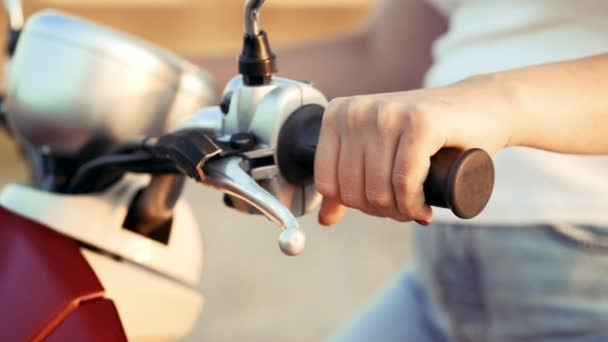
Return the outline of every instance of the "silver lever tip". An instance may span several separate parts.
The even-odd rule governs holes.
[[[304,250],[305,244],[306,239],[304,233],[300,229],[296,229],[292,228],[283,230],[279,237],[279,247],[283,253],[289,256],[294,256],[300,254]]]

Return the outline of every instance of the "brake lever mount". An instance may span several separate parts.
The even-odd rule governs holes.
[[[230,139],[244,133],[255,136],[255,144],[241,153],[227,157],[217,156],[208,160],[201,169],[201,182],[227,194],[226,204],[245,213],[261,213],[284,229],[279,239],[281,250],[288,255],[295,255],[303,250],[305,238],[294,217],[304,215],[320,205],[321,197],[317,192],[312,181],[295,183],[287,180],[292,178],[281,171],[289,169],[280,164],[286,160],[277,153],[282,128],[288,118],[303,107],[313,105],[321,111],[327,106],[327,101],[321,92],[307,82],[293,80],[272,76],[276,70],[275,57],[271,50],[265,33],[259,26],[259,11],[264,0],[247,0],[245,6],[246,29],[243,51],[239,59],[239,75],[233,78],[225,88],[220,106],[204,108],[181,125],[181,129],[200,128],[212,131],[219,137],[225,137],[238,145],[240,139]]]

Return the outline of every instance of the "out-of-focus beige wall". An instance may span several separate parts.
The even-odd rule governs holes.
[[[23,0],[26,14],[29,15],[44,8],[53,8],[71,12],[134,34],[180,53],[189,54],[215,54],[236,51],[241,43],[243,15],[242,11],[244,0]],[[261,15],[262,24],[270,34],[273,44],[285,44],[350,30],[363,20],[373,0],[267,0]],[[1,15],[0,27],[6,27],[6,17]],[[0,40],[4,40],[6,35],[1,35]]]

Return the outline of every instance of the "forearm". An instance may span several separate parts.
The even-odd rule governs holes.
[[[432,89],[425,93],[427,97],[433,97],[435,120],[442,121],[440,126],[445,130],[446,144],[462,148],[475,147],[487,147],[491,153],[503,147],[524,146],[565,153],[590,154],[603,154],[608,152],[608,54],[599,56],[564,62],[547,64],[474,77],[447,87]]]
[[[503,77],[505,83],[512,89],[515,101],[510,145],[521,145],[567,153],[601,154],[608,153],[608,54],[594,57],[559,63],[549,64],[507,72]]]

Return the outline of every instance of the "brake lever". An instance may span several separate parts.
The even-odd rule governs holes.
[[[279,237],[279,246],[282,252],[287,255],[292,256],[298,255],[303,251],[305,244],[305,236],[293,214],[275,197],[264,189],[248,174],[243,170],[242,166],[244,159],[239,156],[232,156],[230,157],[220,158],[208,161],[198,168],[201,183],[238,198],[246,202],[258,210],[269,219],[283,229]]]
[[[245,156],[255,145],[254,137],[246,134],[234,134],[227,140],[214,136],[213,132],[202,128],[195,128],[189,127],[159,137],[156,142],[147,148],[158,158],[166,158],[172,160],[181,172],[200,183],[242,200],[259,211],[270,220],[283,229],[279,237],[279,247],[284,254],[292,256],[302,253],[305,243],[305,236],[301,230],[295,216],[277,198],[260,186],[244,168],[248,160]]]

